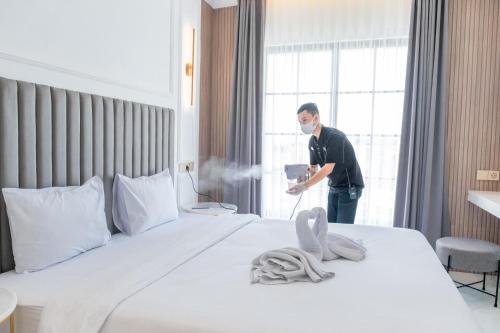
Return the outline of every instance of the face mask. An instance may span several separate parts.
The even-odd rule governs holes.
[[[314,121],[311,122],[306,124],[301,124],[301,129],[303,133],[308,135],[313,133],[314,130],[316,126],[314,125]]]

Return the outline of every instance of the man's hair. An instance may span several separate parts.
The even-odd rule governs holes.
[[[299,114],[304,111],[306,111],[312,115],[312,116],[319,115],[319,111],[317,106],[315,103],[309,102],[311,103],[306,103],[300,106],[297,112],[297,114]]]

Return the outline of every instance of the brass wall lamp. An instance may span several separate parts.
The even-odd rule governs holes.
[[[190,77],[191,81],[190,100],[190,106],[194,105],[194,71],[195,51],[195,29],[193,29],[192,32],[192,42],[191,57],[191,61],[185,65],[185,72],[186,76]]]

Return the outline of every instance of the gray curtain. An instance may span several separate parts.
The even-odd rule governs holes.
[[[447,49],[448,13],[448,0],[413,0],[408,52],[408,57],[401,141],[397,181],[394,226],[414,229],[422,232],[433,247],[437,238],[449,233],[447,206],[447,177],[445,164],[447,117],[448,79],[447,71],[448,65]]]
[[[262,163],[262,130],[263,96],[263,59],[265,14],[266,0],[240,0],[237,9],[233,73],[232,78],[229,131],[227,145],[227,163],[239,169],[246,169]],[[226,184],[224,191],[224,201],[238,205],[239,213],[250,213],[261,214],[261,180],[252,178],[242,180],[232,184]]]

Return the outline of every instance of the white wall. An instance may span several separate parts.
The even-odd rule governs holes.
[[[178,125],[179,132],[178,149],[178,157],[180,162],[191,161],[195,161],[195,169],[198,169],[198,162],[199,116],[199,90],[200,42],[201,10],[201,0],[182,0],[180,11],[181,23],[180,21],[181,37],[183,41],[180,70],[180,80],[181,94],[179,94],[179,108],[181,115]],[[187,205],[197,201],[197,197],[192,188],[191,181],[186,173],[178,173],[178,199],[181,206]],[[192,29],[195,28],[195,40],[194,87],[194,105],[190,106],[190,94],[191,84],[190,77],[186,76],[184,71],[185,65],[192,58]],[[197,186],[197,171],[192,175]]]
[[[198,145],[198,96],[193,107],[189,105],[189,78],[184,75],[184,64],[191,56],[191,30],[193,26],[199,33],[201,6],[200,0],[105,0],[70,1],[66,0],[0,0],[0,76],[117,98],[173,108],[175,112],[178,138],[176,156],[177,161],[194,160],[197,167]],[[185,176],[176,174],[179,204],[195,201],[196,197],[190,186],[188,191]],[[197,47],[195,70],[195,78],[198,85],[199,48]]]
[[[143,2],[128,0],[93,0],[81,1],[47,0],[42,1],[32,0],[19,1],[13,0],[0,0],[0,70],[2,74],[44,83],[116,97],[144,101],[154,101],[158,104],[173,104],[176,92],[174,68],[176,43],[175,32],[178,17],[175,13],[178,1],[150,0]]]

